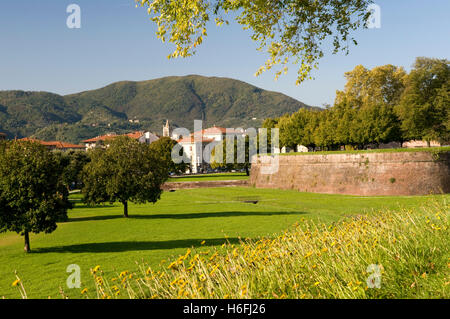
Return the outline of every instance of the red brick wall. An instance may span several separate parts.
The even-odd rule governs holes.
[[[277,172],[269,175],[261,174],[261,167],[267,164],[261,164],[261,160],[255,157],[252,166],[249,184],[259,188],[269,188],[292,189],[304,192],[329,193],[359,195],[420,195],[442,193],[450,193],[450,152],[439,154],[439,158],[428,152],[399,152],[395,153],[336,154],[326,155],[301,155],[279,156],[279,168]]]

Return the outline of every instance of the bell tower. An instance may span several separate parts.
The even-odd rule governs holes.
[[[163,125],[163,137],[169,137],[170,135],[170,131],[169,120],[166,120],[166,123],[164,127]]]

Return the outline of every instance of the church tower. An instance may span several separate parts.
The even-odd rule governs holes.
[[[169,137],[170,135],[170,131],[169,120],[166,120],[166,123],[164,127],[163,125],[163,137]]]

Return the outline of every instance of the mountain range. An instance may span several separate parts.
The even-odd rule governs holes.
[[[283,94],[264,90],[244,82],[228,78],[188,75],[190,76],[174,76],[139,82],[127,81],[114,83],[102,88],[64,96],[48,92],[0,91],[0,132],[6,133],[9,138],[32,137],[45,140],[57,140],[78,143],[84,139],[103,134],[114,132],[119,134],[136,130],[147,130],[161,134],[163,125],[167,119],[173,127],[185,127],[192,131],[194,119],[203,120],[203,127],[215,125],[225,127],[259,127],[266,117],[277,117],[287,113],[294,113],[300,108],[312,108],[307,105]]]

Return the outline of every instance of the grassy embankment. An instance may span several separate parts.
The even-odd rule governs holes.
[[[436,201],[423,209],[404,209],[392,211],[382,211],[375,214],[355,216],[331,225],[302,220],[289,230],[274,237],[263,237],[258,240],[247,240],[238,245],[231,243],[224,244],[222,249],[212,249],[207,251],[187,249],[184,255],[172,260],[165,270],[155,270],[150,266],[142,264],[140,273],[121,272],[116,278],[109,280],[103,276],[99,265],[92,270],[97,289],[93,296],[97,298],[110,298],[124,294],[131,298],[319,298],[444,298],[450,297],[449,208],[449,203]]]
[[[204,259],[205,265],[216,249],[223,255],[216,260],[224,260],[227,253],[232,254],[236,247],[239,258],[233,259],[239,272],[219,276],[234,276],[238,280],[219,289],[212,277],[206,277],[204,284],[216,289],[215,296],[240,297],[242,285],[247,285],[248,297],[264,297],[267,290],[279,296],[300,297],[318,297],[305,291],[301,294],[287,289],[297,284],[308,285],[312,279],[306,276],[320,270],[323,274],[319,286],[328,287],[323,280],[332,276],[336,264],[343,272],[346,268],[348,273],[343,279],[355,278],[362,282],[367,275],[364,268],[369,264],[383,263],[386,273],[382,279],[395,278],[390,272],[388,257],[392,254],[387,251],[383,256],[381,248],[374,255],[370,249],[359,259],[363,264],[352,264],[354,254],[344,246],[354,238],[356,228],[348,227],[348,233],[341,235],[337,232],[331,235],[337,237],[347,259],[334,259],[330,242],[321,247],[317,238],[314,244],[303,243],[302,233],[287,234],[282,240],[282,231],[303,219],[328,226],[346,217],[388,209],[398,211],[402,208],[408,209],[422,219],[421,207],[432,198],[440,201],[449,200],[450,196],[370,197],[314,194],[280,190],[245,188],[209,188],[166,192],[155,205],[130,205],[130,218],[123,219],[121,204],[87,207],[79,201],[69,213],[69,221],[59,224],[56,231],[50,234],[31,235],[31,254],[23,253],[23,238],[15,233],[0,233],[0,295],[9,298],[21,298],[17,287],[12,286],[16,270],[30,298],[60,298],[59,287],[71,298],[86,297],[80,293],[86,287],[91,298],[96,296],[90,269],[99,264],[106,280],[117,278],[122,271],[138,272],[141,265],[160,271],[167,270],[171,260],[191,249],[192,253],[187,257],[186,262],[197,253]],[[399,265],[405,269],[405,279],[415,279],[410,271],[414,268],[419,275],[417,287],[422,287],[420,276],[426,271],[428,278],[436,278],[436,283],[442,283],[442,262],[434,259],[440,254],[442,245],[448,243],[448,231],[430,232],[427,223],[411,229],[398,223],[399,231],[388,222],[378,219],[381,224],[389,226],[384,233],[377,232],[378,227],[370,226],[365,230],[371,246],[373,238],[379,238],[380,248],[386,246],[392,231],[400,243],[403,228],[407,237],[417,230],[416,237],[422,245],[420,249],[410,250],[411,245],[399,246]],[[66,270],[70,264],[78,264],[81,268],[82,287],[78,289],[67,289],[66,280],[69,275]],[[268,254],[271,263],[264,264],[265,270],[250,267],[249,260],[244,257],[245,251],[251,253],[261,250],[253,256],[261,258]],[[286,259],[273,255],[274,251],[289,252],[282,249],[290,249],[298,260],[297,264],[288,263],[295,258]],[[159,297],[177,297],[178,290],[159,291]],[[316,249],[327,246],[330,250],[330,255],[316,256]],[[242,202],[243,197],[255,199],[256,204]],[[435,277],[428,263],[433,263],[439,277]],[[240,239],[250,238],[255,240],[240,245]],[[240,284],[248,279],[251,273],[255,281]],[[127,297],[126,291],[122,290],[118,297]],[[306,259],[302,259],[310,250],[314,253]],[[289,278],[299,280],[295,283],[287,282]],[[275,251],[267,250],[271,242]],[[257,246],[265,243],[266,247],[262,250]],[[79,195],[74,195],[73,200],[80,200]],[[256,265],[261,266],[260,260],[255,259]],[[321,291],[321,296],[327,296],[325,290]],[[411,259],[413,252],[418,259]],[[271,272],[273,277],[264,277]],[[205,268],[209,275],[211,268]],[[430,240],[424,240],[426,234]],[[286,285],[284,291],[280,285]]]

